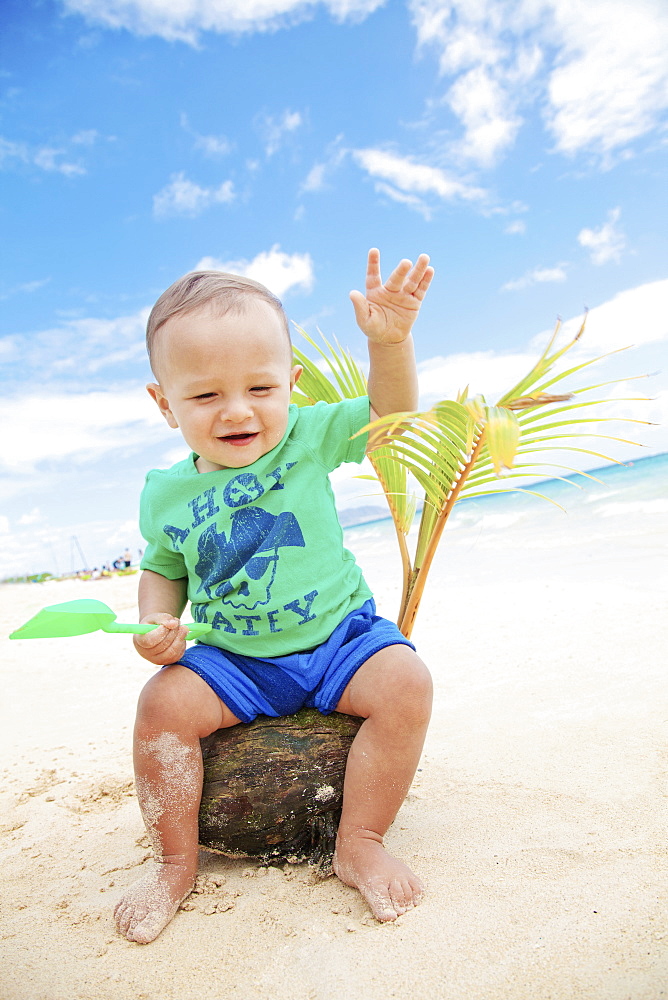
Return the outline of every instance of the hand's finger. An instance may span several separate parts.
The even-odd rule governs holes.
[[[164,627],[159,627],[143,635],[137,635],[135,638],[136,645],[147,651],[158,652],[167,647],[171,640],[167,631]]]
[[[387,290],[393,292],[397,292],[403,289],[406,277],[413,266],[411,261],[407,259],[403,259],[394,270],[384,284]]]
[[[179,625],[178,629],[169,629],[164,641],[162,652],[179,648],[182,651],[185,646],[186,637],[188,629],[186,625]]]
[[[420,254],[411,272],[407,275],[404,286],[405,291],[412,293],[419,287],[422,280],[429,265],[429,256],[425,254]]]
[[[185,634],[188,632],[185,626],[180,629],[177,637],[175,638],[170,635],[165,643],[155,647],[148,648],[143,647],[143,652],[146,658],[156,666],[164,666],[173,663],[178,662],[185,652],[186,647]]]
[[[429,266],[429,255],[422,252],[415,262],[415,266],[408,276],[407,281],[415,285],[419,285],[422,280],[425,272]]]
[[[168,648],[174,640],[175,634],[178,635],[182,630],[187,633],[187,628],[181,626],[177,619],[173,619],[174,625],[166,622],[157,623],[158,627],[143,635],[137,635],[137,643],[143,648],[156,652],[160,652]],[[175,632],[175,626],[178,631]]]
[[[367,290],[377,287],[381,285],[380,260],[380,252],[376,247],[369,250],[368,255],[366,281],[366,286]]]
[[[419,299],[423,299],[434,276],[434,267],[428,267],[425,272],[418,286],[413,293],[414,297]]]

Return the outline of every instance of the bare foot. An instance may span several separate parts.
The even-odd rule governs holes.
[[[387,853],[381,841],[358,835],[338,844],[333,860],[333,870],[343,882],[358,889],[367,901],[376,919],[383,922],[392,921],[420,902],[424,893],[424,887],[420,879],[402,862]]]
[[[154,940],[174,917],[182,901],[189,895],[193,888],[196,874],[188,864],[163,861],[156,861],[148,873],[132,885],[115,907],[114,915],[118,931],[129,940],[142,944],[147,944]]]

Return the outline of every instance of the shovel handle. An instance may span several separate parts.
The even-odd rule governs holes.
[[[156,624],[126,624],[115,622],[103,626],[103,631],[110,633],[116,633],[145,634],[160,626]],[[186,638],[188,640],[198,638],[211,631],[211,626],[205,623],[189,623]]]

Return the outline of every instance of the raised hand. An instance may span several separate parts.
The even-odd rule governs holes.
[[[349,293],[355,312],[356,320],[360,328],[370,340],[385,344],[400,343],[407,338],[416,319],[434,273],[426,254],[421,254],[414,265],[410,260],[402,260],[383,284],[380,271],[380,251],[372,248],[368,255],[366,282],[366,296],[356,290]]]

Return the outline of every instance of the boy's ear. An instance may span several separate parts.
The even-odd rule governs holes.
[[[301,376],[303,372],[303,367],[300,365],[296,365],[292,367],[290,377],[290,385],[291,391]]]
[[[170,408],[169,402],[167,398],[163,393],[160,386],[156,383],[148,383],[146,387],[149,394],[154,400],[168,424],[172,429],[177,429],[179,425]]]

